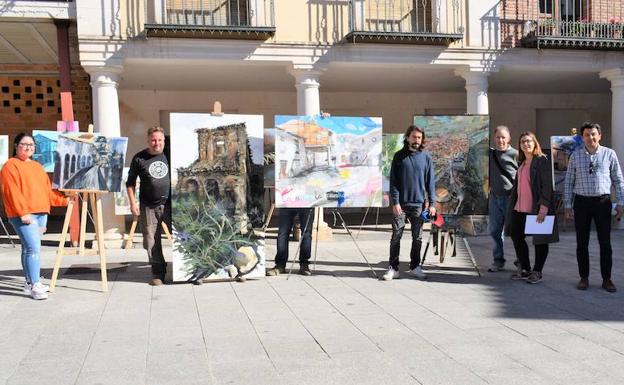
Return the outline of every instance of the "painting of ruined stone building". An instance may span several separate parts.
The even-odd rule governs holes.
[[[61,190],[98,191],[113,192],[119,192],[122,188],[122,179],[128,140],[124,137],[113,137],[95,136],[83,140],[62,135],[58,137],[58,142],[54,154],[54,163],[53,188]]]
[[[381,165],[380,158],[382,147],[382,118],[358,117],[284,116],[276,116],[275,147],[275,169],[276,207],[381,207],[382,189]]]
[[[171,114],[171,144],[174,244],[174,281],[192,281],[207,279],[240,279],[263,276],[265,263],[264,252],[264,236],[258,229],[262,227],[264,219],[263,200],[264,190],[262,117],[231,115],[216,117],[205,114]]]

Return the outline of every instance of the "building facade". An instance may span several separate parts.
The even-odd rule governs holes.
[[[95,130],[105,134],[129,136],[129,153],[143,149],[145,130],[156,123],[168,129],[170,112],[211,112],[214,101],[220,101],[226,113],[263,114],[266,127],[273,127],[274,115],[315,114],[322,110],[336,116],[382,116],[384,132],[401,133],[411,124],[414,115],[435,114],[489,114],[492,126],[503,124],[511,128],[514,142],[521,131],[532,130],[546,149],[551,135],[565,135],[586,120],[601,123],[604,143],[624,155],[624,41],[621,31],[624,20],[624,0],[423,0],[110,0],[105,2],[77,1],[68,3],[68,18],[76,28],[79,65],[90,75]],[[16,7],[30,2],[16,0]],[[7,18],[0,13],[1,24]]]

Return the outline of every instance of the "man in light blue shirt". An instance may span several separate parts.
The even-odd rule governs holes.
[[[610,235],[612,206],[611,199],[611,188],[614,188],[616,195],[616,219],[619,221],[624,213],[624,182],[617,156],[614,150],[600,145],[601,135],[601,129],[598,124],[586,122],[580,129],[580,133],[583,138],[584,145],[571,154],[565,180],[564,202],[566,219],[574,219],[577,241],[577,248],[576,252],[580,278],[577,288],[582,291],[588,289],[589,263],[589,255],[588,248],[592,218],[595,224],[600,248],[600,258],[601,274],[603,279],[602,288],[609,292],[615,292],[616,288],[611,279],[612,259],[612,252]]]

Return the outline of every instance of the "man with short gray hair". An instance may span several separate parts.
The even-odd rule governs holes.
[[[164,130],[160,127],[156,126],[150,128],[147,132],[147,141],[148,147],[135,155],[131,162],[126,184],[132,215],[140,217],[143,236],[143,244],[147,252],[152,271],[152,278],[148,283],[153,286],[158,286],[164,283],[167,265],[163,255],[161,240],[162,222],[170,218],[168,201],[170,196],[170,182],[169,163],[164,153],[165,139]],[[140,206],[135,199],[136,177],[140,177],[141,187],[139,194]]]
[[[487,270],[491,272],[496,272],[504,270],[505,261],[503,244],[504,236],[504,227],[510,195],[518,167],[517,159],[519,152],[510,145],[511,137],[509,127],[500,125],[494,131],[494,147],[489,149],[489,180],[490,192],[488,201],[489,229],[489,233],[493,239],[494,243],[493,254],[493,263]]]

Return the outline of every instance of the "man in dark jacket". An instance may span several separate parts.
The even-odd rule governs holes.
[[[388,271],[383,275],[383,280],[391,280],[399,277],[399,264],[400,242],[407,219],[411,223],[412,241],[410,256],[411,260],[409,274],[417,278],[427,278],[420,265],[421,260],[420,255],[422,242],[421,237],[423,220],[421,218],[421,214],[425,207],[426,198],[428,199],[430,216],[435,216],[435,179],[433,162],[429,153],[423,151],[425,136],[423,129],[412,125],[407,130],[404,136],[404,147],[394,155],[390,173],[390,195],[393,212],[392,235],[390,246],[390,254]]]

